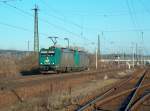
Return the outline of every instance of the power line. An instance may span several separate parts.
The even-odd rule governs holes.
[[[64,20],[65,16],[63,15],[64,18],[49,14],[50,13],[46,13],[46,15],[48,15],[57,19],[64,22],[67,20],[65,18]],[[66,21],[69,23],[83,30],[83,26],[80,25],[69,20],[70,21]],[[72,32],[66,29],[64,30],[72,34],[77,36],[79,39],[80,35]],[[46,2],[42,0],[41,2],[47,7],[49,8],[49,7]],[[43,20],[46,22],[53,25],[54,27],[58,27],[57,25],[47,22],[49,21]],[[87,38],[82,36],[82,39],[89,41],[92,41],[88,39]],[[57,11],[56,10],[52,8],[52,10],[55,12],[59,12]],[[62,29],[62,27],[59,27],[60,28]],[[64,28],[63,27],[63,29],[64,29]]]
[[[28,32],[33,33],[33,31],[29,29],[22,27],[9,24],[1,22],[0,21],[0,25],[7,26],[7,27],[15,29],[24,31]],[[40,33],[41,35],[48,36],[48,34],[42,33]]]
[[[30,30],[22,27],[18,26],[11,25],[6,23],[0,22],[0,25],[2,25],[12,28],[22,30],[28,32],[34,32]]]
[[[149,15],[150,13],[150,11],[147,7],[143,2],[142,0],[138,0],[141,5],[145,10]]]
[[[92,30],[98,32],[96,31],[101,32],[115,32],[113,33],[118,32],[116,33],[121,32],[141,32],[141,30],[147,32],[145,31],[149,32],[150,30],[150,29],[145,29],[147,28],[143,29],[145,28],[141,29],[124,29],[120,30],[116,29],[117,30],[113,29],[115,30],[104,30],[96,28],[87,28],[92,31]]]
[[[127,29],[123,30],[101,30],[104,32],[140,32],[141,30],[144,31],[150,31],[150,29]]]
[[[101,16],[105,17],[116,16],[123,16],[130,15],[129,12],[125,11],[115,12],[94,12],[96,11],[90,12],[78,12],[72,13],[72,11],[68,13],[72,15],[83,16]],[[137,12],[135,13],[137,14],[143,14],[143,12],[139,12],[141,11]],[[132,11],[132,13],[133,13],[133,12]]]
[[[135,22],[134,19],[136,19],[135,9],[133,4],[133,1],[131,1],[132,4],[131,5],[132,5],[132,8],[134,13],[132,15],[131,17],[132,17],[133,21],[134,21],[134,25],[135,25],[135,27],[140,27],[138,23],[136,23],[137,20]],[[141,58],[142,58],[142,55],[144,55],[143,51],[144,52],[144,43],[143,43],[143,30],[140,30],[139,32],[142,32],[141,34],[142,34],[142,40],[141,40],[142,42],[141,42],[141,54],[140,54],[140,52],[139,53],[140,55],[141,55]],[[127,4],[128,6],[129,7],[129,4]],[[129,8],[129,10],[132,10]],[[133,16],[135,17],[133,18]],[[128,1],[127,1],[128,2]],[[143,53],[143,54],[142,53]]]
[[[133,1],[134,2],[133,0],[132,0],[131,3],[133,15],[135,21],[136,27],[140,27],[141,26],[138,21],[139,20],[135,18],[137,18],[135,9]]]
[[[138,0],[140,4],[145,10],[149,15],[150,13],[150,11],[142,1],[143,0]],[[141,41],[142,49],[140,50],[144,50],[142,52],[144,56],[144,54],[145,48],[143,40],[143,33],[145,32],[142,32],[146,30],[140,29],[142,30],[138,30],[142,33],[142,41],[141,39],[142,43]]]
[[[64,14],[62,19],[62,17],[54,16],[56,15],[51,15],[48,13],[46,14],[57,19],[61,21],[65,21],[67,19],[63,19],[65,18]],[[67,22],[81,29],[82,29],[82,26],[69,20],[67,20]],[[49,7],[45,1],[43,0],[40,1],[43,3],[48,9]],[[55,10],[56,9],[51,8],[54,12],[59,12]],[[61,13],[61,15],[62,15],[62,14]]]
[[[63,27],[61,27],[52,23],[51,23],[44,19],[40,18],[39,19],[39,20],[45,23],[53,26],[54,27],[58,28],[67,32],[73,35],[74,35],[79,38],[80,35],[71,31],[70,31],[67,29]],[[2,2],[5,4],[10,7],[15,9],[22,13],[32,17],[34,16],[28,12],[25,11],[15,6],[9,4],[5,2]],[[82,37],[81,39],[83,39]]]
[[[6,3],[8,2],[3,2],[4,4],[10,7],[15,9],[20,12],[26,15],[33,17],[33,15],[32,14],[21,9],[16,7],[16,6]]]
[[[130,17],[134,27],[136,27],[137,26],[135,21],[134,20],[134,19],[131,8],[129,4],[129,2],[130,1],[126,0],[126,3],[129,11]]]
[[[18,0],[2,0],[0,2],[7,2],[18,1]],[[21,1],[23,0],[19,0],[20,1]]]
[[[42,12],[49,16],[57,19],[57,20],[65,22],[66,20],[67,19],[63,18],[53,15],[49,14],[50,13]],[[69,23],[71,23],[69,24],[77,27],[81,29],[83,27],[79,25],[70,21],[66,21]]]
[[[110,12],[106,14],[105,13],[103,14],[98,13],[97,15],[104,16],[104,17],[115,16],[119,16],[128,15],[129,13],[130,16],[134,14],[136,19],[136,13],[134,7],[132,12],[132,10],[130,10],[130,13],[124,12],[120,13],[122,12],[114,13]],[[64,14],[63,16],[64,18],[49,14],[49,13],[46,14],[57,19],[61,21],[65,21],[64,17],[65,18]],[[80,28],[83,30],[83,26],[80,25],[69,21],[66,22],[70,23],[71,23],[71,24]],[[50,9],[49,5],[43,0],[41,2]],[[135,24],[135,28],[137,25],[135,21],[133,16],[130,18],[132,18],[132,22]],[[58,12],[58,11],[52,8],[51,8],[54,12]],[[87,27],[84,28],[89,29]],[[130,7],[130,9],[131,9],[131,8]],[[92,14],[93,14],[93,13],[92,12]],[[142,14],[143,14],[143,13],[142,12]]]
[[[26,32],[33,33],[33,31],[29,29],[22,27],[9,24],[2,22],[0,22],[0,26],[1,25],[14,29],[21,30]],[[49,35],[50,34],[43,33],[38,33],[41,35],[46,36],[46,39]],[[61,39],[60,37],[59,39]],[[64,40],[63,38],[62,40]]]

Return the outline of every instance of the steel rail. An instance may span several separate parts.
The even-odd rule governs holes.
[[[134,87],[136,88],[129,89],[125,91],[123,91],[115,95],[102,100],[95,105],[97,106],[104,105],[105,104],[112,101],[113,100],[120,97],[125,95],[136,89],[138,87]],[[139,90],[144,90],[142,89],[149,88],[150,87],[150,83],[139,87]]]
[[[145,76],[147,73],[147,71],[145,71],[143,75],[142,75],[138,81],[135,86],[137,88],[131,92],[123,102],[120,107],[119,110],[120,111],[128,111],[131,105],[135,99],[136,96],[139,90],[139,88],[142,84],[145,78]]]
[[[85,103],[85,104],[77,108],[75,111],[82,111],[91,106],[92,105],[93,105],[98,101],[99,101],[105,97],[111,94],[112,94],[112,92],[116,91],[116,90],[125,84],[129,82],[127,81],[133,80],[131,79],[135,78],[135,76],[131,76],[129,79],[125,80],[119,84],[117,84],[117,86],[107,90],[106,92],[100,95],[99,95]],[[144,71],[146,70],[142,71],[142,73],[146,72]]]
[[[96,98],[92,99],[83,105],[81,106],[77,109],[74,111],[82,111],[86,109],[88,107],[94,104],[98,101],[102,99],[106,96],[113,92],[115,89],[114,87],[113,89],[111,89],[105,92],[103,95],[95,97]]]
[[[150,93],[149,93],[145,95],[141,98],[133,105],[131,106],[130,111],[134,111],[140,107],[140,105],[150,98]]]

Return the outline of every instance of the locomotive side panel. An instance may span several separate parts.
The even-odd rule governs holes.
[[[61,69],[64,71],[65,69],[65,71],[69,71],[72,70],[73,66],[74,68],[74,55],[73,51],[71,51],[67,49],[62,49],[61,59],[60,64]]]

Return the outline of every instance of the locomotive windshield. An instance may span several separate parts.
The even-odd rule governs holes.
[[[54,51],[48,51],[44,50],[46,51],[41,51],[40,55],[41,53],[41,55],[52,56],[55,54]]]
[[[42,51],[39,53],[43,54],[47,54],[47,51]]]
[[[49,51],[48,50],[47,55],[52,56],[55,54],[54,51]]]

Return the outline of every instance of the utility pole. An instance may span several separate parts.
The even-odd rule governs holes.
[[[64,38],[64,40],[66,40],[68,44],[68,49],[69,47],[69,38]]]
[[[142,44],[141,53],[142,53],[141,56],[141,61],[142,65],[145,65],[144,58],[144,45],[143,38],[144,32],[141,32],[142,43],[141,46]]]
[[[136,59],[136,66],[138,62],[138,44],[136,42],[136,55],[135,53]]]
[[[97,53],[99,59],[100,57],[100,36],[98,34],[98,50]],[[103,36],[103,33],[102,34]]]
[[[96,65],[95,63],[96,67],[96,71],[97,70],[98,64],[98,59],[97,55],[98,57],[98,52],[96,48],[96,59],[95,57],[96,61]]]
[[[135,56],[134,51],[134,46],[133,44],[132,51],[133,51],[132,54],[133,52],[132,56],[133,64],[133,68],[135,65],[135,61],[134,54]]]
[[[97,71],[98,65],[98,51],[96,45],[97,47],[96,43],[93,42],[90,44],[94,45],[95,55],[95,68]]]
[[[142,44],[140,48],[139,47],[139,51],[140,55],[139,53],[140,57],[140,65],[143,65],[143,61],[142,48]]]
[[[134,69],[135,63],[135,56],[134,47],[134,43],[132,41],[132,48],[131,46],[132,52],[131,51],[132,56],[131,59],[132,57],[132,64]]]
[[[34,52],[39,52],[39,38],[38,25],[38,9],[39,11],[38,6],[35,5],[35,8],[33,9],[34,11]]]
[[[98,61],[97,59],[98,63],[96,64],[101,65],[99,62],[101,62],[99,60],[101,59],[101,55],[100,46],[100,36],[98,34],[98,44],[97,48],[98,46],[97,53],[97,57]],[[103,33],[102,31],[102,35],[103,37]]]
[[[28,39],[28,53],[30,49],[30,41]]]
[[[100,37],[98,33],[98,45],[97,43],[98,47],[97,45],[98,49],[96,49],[96,61],[97,59],[96,64],[99,65],[101,64],[99,64],[100,56]],[[96,67],[97,70],[97,65]],[[102,34],[103,36],[103,33]]]

